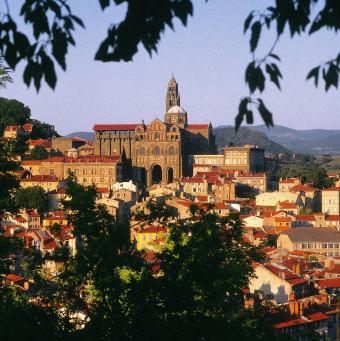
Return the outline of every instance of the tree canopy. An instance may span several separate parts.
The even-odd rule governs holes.
[[[71,310],[87,305],[89,321],[81,332],[83,340],[143,340],[174,339],[201,340],[221,340],[227,336],[231,340],[272,340],[274,336],[270,324],[270,317],[265,324],[262,320],[265,309],[261,312],[243,308],[242,291],[253,274],[252,263],[263,259],[259,248],[244,242],[241,222],[237,214],[223,219],[214,214],[192,207],[193,221],[170,223],[170,215],[165,206],[157,203],[148,203],[148,213],[138,212],[136,218],[141,225],[149,223],[150,219],[159,221],[170,230],[163,251],[157,254],[152,265],[144,260],[144,254],[136,252],[129,238],[129,227],[117,223],[104,207],[95,203],[95,187],[84,188],[70,179],[67,182],[67,192],[70,199],[63,203],[66,210],[71,213],[70,218],[75,227],[74,232],[81,246],[75,258],[69,262],[64,273],[61,277],[66,286]],[[86,300],[79,303],[79,287],[85,293]]]
[[[283,76],[278,66],[280,58],[275,52],[275,48],[283,34],[288,31],[291,37],[304,34],[311,35],[325,28],[337,33],[340,27],[340,3],[332,0],[273,0],[273,5],[263,10],[252,11],[244,22],[244,32],[250,31],[250,52],[252,59],[245,71],[245,80],[250,93],[241,100],[235,122],[237,129],[245,119],[249,125],[253,123],[253,111],[257,110],[268,127],[273,125],[273,116],[259,96],[263,92],[268,80],[280,89],[280,82]],[[23,75],[24,81],[28,86],[33,82],[38,91],[43,79],[50,87],[55,88],[57,80],[55,62],[66,71],[66,58],[69,47],[76,44],[73,34],[77,28],[85,28],[84,22],[73,12],[69,0],[22,0],[20,15],[26,25],[32,28],[33,36],[29,36],[19,29],[11,14],[9,1],[7,3],[7,12],[0,18],[0,51],[8,65],[14,69],[22,60],[26,64]],[[117,24],[111,24],[95,55],[96,60],[105,62],[116,61],[130,61],[138,51],[139,43],[151,54],[157,50],[162,34],[168,28],[173,29],[175,19],[179,19],[183,26],[187,24],[188,17],[193,15],[193,0],[164,0],[160,3],[153,0],[132,1],[128,0],[98,0],[103,11],[113,6],[125,4],[127,8],[125,17]],[[316,87],[321,79],[324,81],[326,91],[331,87],[337,87],[340,69],[340,54],[314,67],[305,78],[314,80]],[[264,56],[258,56],[257,49],[260,39],[265,29],[275,31],[275,39]]]
[[[11,125],[22,125],[28,122],[30,118],[31,112],[30,108],[21,102],[14,99],[0,98],[0,125],[1,133],[6,126]]]
[[[42,146],[40,145],[36,145],[32,150],[30,155],[30,159],[35,160],[40,160],[47,159],[49,155],[48,151]]]
[[[11,125],[22,125],[27,123],[31,123],[33,125],[33,129],[31,134],[31,138],[35,139],[40,138],[47,139],[53,137],[54,135],[59,136],[58,134],[51,125],[40,121],[35,119],[31,119],[31,112],[30,108],[23,103],[19,101],[14,99],[0,98],[0,135],[2,135],[5,127]],[[1,64],[0,69],[1,71]]]
[[[300,155],[281,168],[278,174],[278,177],[283,178],[300,178],[302,183],[311,183],[316,187],[321,189],[326,188],[333,186],[335,180],[328,177],[326,169],[321,166],[316,162],[314,157],[307,155]]]
[[[38,186],[34,186],[32,187],[22,188],[15,190],[15,204],[17,208],[22,208],[37,209],[41,213],[47,211],[48,207],[48,196],[43,188]]]

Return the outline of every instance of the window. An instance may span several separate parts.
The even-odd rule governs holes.
[[[157,142],[159,140],[160,136],[160,135],[157,131],[154,135],[154,138]]]
[[[158,146],[157,146],[153,148],[152,153],[154,155],[160,155],[161,153],[160,147]]]
[[[170,155],[174,155],[175,153],[175,148],[172,146],[171,145],[168,149],[168,154]]]
[[[329,243],[328,246],[328,248],[333,248],[334,246],[334,244],[333,243]]]
[[[335,243],[334,246],[334,248],[339,248],[339,243]]]
[[[308,248],[308,244],[306,243],[302,243],[302,249],[307,249]]]
[[[327,243],[323,243],[322,246],[322,248],[327,248]]]

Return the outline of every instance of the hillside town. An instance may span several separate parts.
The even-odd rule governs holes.
[[[194,206],[223,218],[237,214],[242,221],[244,242],[261,248],[265,261],[252,264],[255,276],[250,279],[248,286],[243,288],[243,303],[245,308],[252,307],[256,302],[271,303],[271,312],[274,316],[279,309],[284,309],[287,313],[276,320],[272,327],[277,335],[293,335],[310,329],[326,340],[339,340],[340,250],[340,174],[330,173],[326,176],[331,186],[322,188],[299,177],[281,178],[277,176],[283,164],[287,165],[290,161],[283,161],[281,156],[268,156],[266,150],[256,145],[226,145],[218,155],[210,122],[191,123],[187,112],[181,107],[179,89],[173,76],[167,86],[165,113],[164,120],[157,118],[148,123],[143,121],[135,124],[93,124],[94,140],[87,140],[80,137],[31,138],[33,124],[11,125],[4,127],[2,140],[7,142],[24,138],[27,149],[14,157],[21,167],[13,173],[20,183],[20,191],[33,190],[28,195],[31,199],[39,189],[44,201],[42,207],[21,207],[19,211],[6,213],[1,222],[5,236],[21,239],[25,248],[38,251],[44,259],[43,266],[51,281],[62,272],[64,264],[62,258],[58,260],[51,257],[66,247],[70,258],[78,253],[79,242],[74,235],[70,212],[64,209],[63,203],[68,200],[67,179],[71,174],[82,187],[95,186],[97,205],[103,205],[114,219],[129,229],[130,239],[134,246],[153,267],[156,276],[163,266],[157,262],[157,254],[161,253],[168,236],[168,226],[156,220],[142,225],[135,216],[135,212],[148,212],[148,203],[153,202],[163,205],[170,212],[171,222],[193,220],[190,207]],[[5,279],[14,286],[29,293],[34,283],[33,278],[25,278],[17,262]],[[37,158],[31,157],[37,149],[43,150],[47,157]],[[86,320],[86,311],[81,311],[82,318]]]

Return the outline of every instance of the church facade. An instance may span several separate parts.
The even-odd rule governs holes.
[[[157,183],[171,183],[175,178],[179,178],[183,176],[191,175],[192,170],[189,161],[189,156],[196,154],[210,154],[215,153],[215,148],[214,137],[212,131],[212,126],[210,123],[200,124],[189,124],[187,112],[180,105],[180,96],[177,82],[173,76],[167,85],[166,102],[166,110],[163,121],[158,118],[156,118],[147,125],[143,122],[135,124],[97,124],[92,128],[95,132],[95,153],[98,155],[113,155],[121,157],[131,168],[131,177],[137,181],[148,186]]]

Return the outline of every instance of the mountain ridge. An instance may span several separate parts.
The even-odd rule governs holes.
[[[268,137],[275,142],[280,144],[296,153],[313,154],[340,154],[340,130],[332,129],[312,129],[300,130],[278,125],[273,128],[269,129],[264,125],[260,125],[256,126],[249,126],[249,129],[265,133]]]

